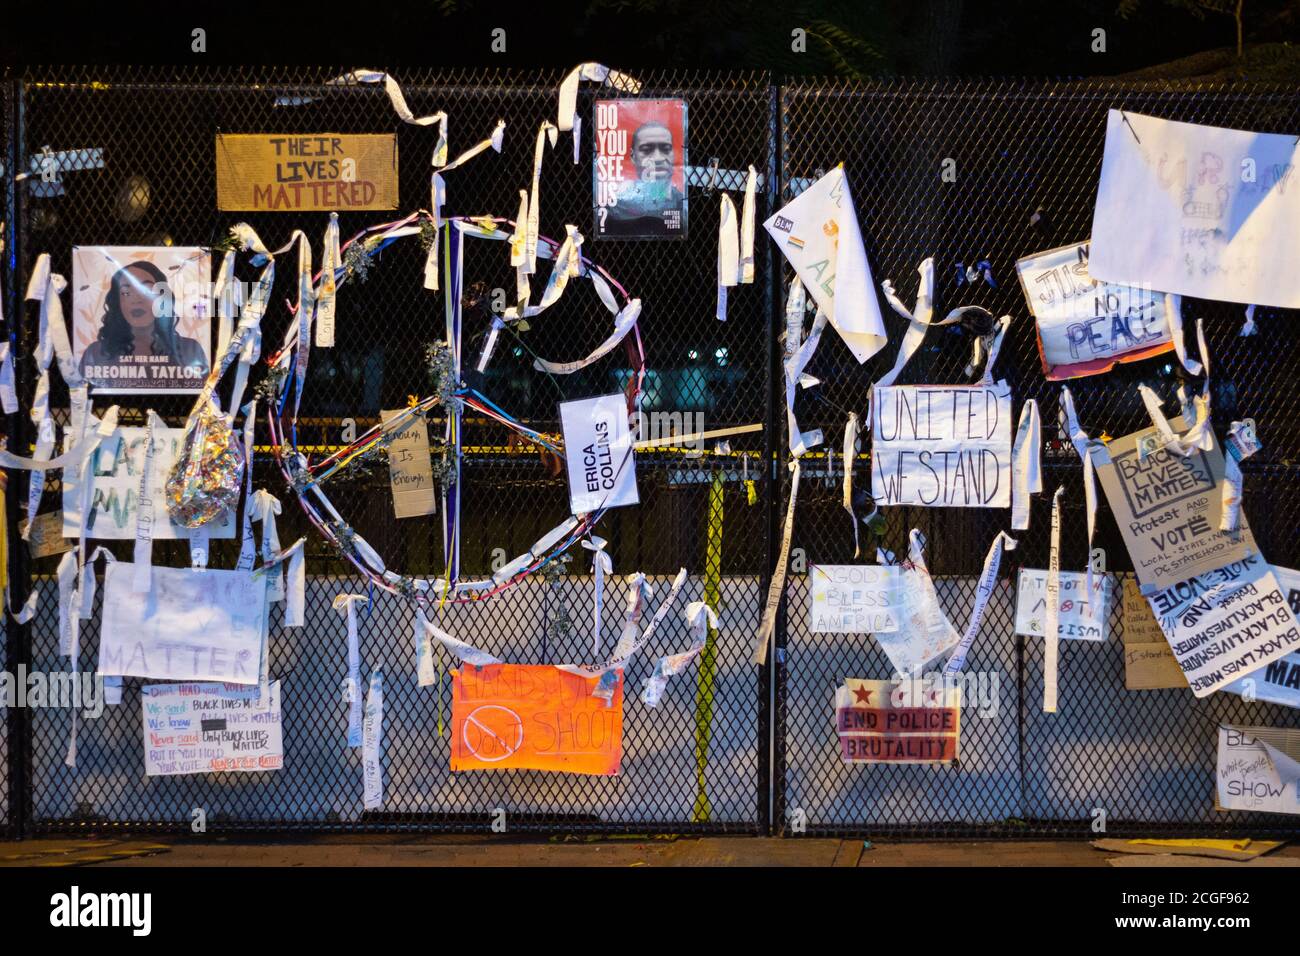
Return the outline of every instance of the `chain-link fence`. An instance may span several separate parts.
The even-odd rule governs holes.
[[[795,810],[810,832],[1038,833],[1086,828],[1099,808],[1113,824],[1226,826],[1244,821],[1212,811],[1214,726],[1220,719],[1295,726],[1295,713],[1222,696],[1196,702],[1187,691],[1125,692],[1117,608],[1108,643],[1062,645],[1061,713],[1041,715],[1041,647],[1012,633],[1015,570],[1046,565],[1047,502],[1035,502],[1032,527],[1009,556],[967,668],[999,677],[993,716],[964,716],[960,764],[942,769],[847,766],[836,756],[833,689],[847,677],[886,677],[890,669],[872,638],[807,633],[808,578],[796,569],[777,631],[776,680],[750,662],[784,502],[784,414],[779,386],[782,274],[760,229],[756,284],[732,289],[728,322],[714,319],[718,197],[709,170],[760,169],[759,221],[778,192],[844,160],[876,279],[892,277],[908,301],[921,258],[936,257],[939,308],[972,303],[1017,316],[998,365],[1018,403],[1033,396],[1054,421],[1057,391],[1044,382],[1012,266],[1016,257],[1087,237],[1107,106],[1241,128],[1293,131],[1300,120],[1295,89],[1140,89],[1109,84],[960,83],[848,85],[805,81],[778,88],[764,74],[641,74],[643,97],[684,97],[689,104],[690,232],[685,242],[587,242],[583,251],[644,302],[641,325],[648,367],[644,407],[711,428],[763,424],[697,456],[663,448],[637,455],[641,506],[611,512],[600,525],[619,575],[643,570],[656,585],[652,612],[679,566],[691,573],[683,601],[716,594],[720,621],[707,652],[652,711],[628,693],[622,775],[605,779],[528,771],[451,774],[449,658],[431,689],[416,686],[411,612],[402,601],[373,593],[360,625],[364,668],[386,675],[385,810],[363,811],[360,754],[346,747],[344,623],[330,598],[366,588],[307,526],[263,447],[255,479],[284,500],[281,541],[307,534],[307,626],[286,629],[272,610],[270,675],[283,683],[285,762],[278,773],[144,777],[139,683],[128,679],[122,703],[80,724],[76,767],[66,765],[70,716],[57,708],[10,712],[7,766],[24,793],[23,818],[34,832],[109,825],[185,830],[201,809],[211,829],[487,829],[502,809],[509,830],[788,832]],[[429,157],[437,129],[400,124],[381,87],[327,84],[345,70],[49,69],[33,70],[5,85],[9,167],[51,150],[102,150],[103,166],[66,172],[57,191],[16,186],[5,278],[23,400],[31,399],[35,325],[16,295],[40,252],[69,278],[73,245],[210,245],[243,218],[275,249],[300,227],[317,246],[325,214],[218,212],[213,151],[217,133],[397,132],[401,214],[429,205]],[[299,426],[300,445],[336,446],[348,418],[361,430],[429,388],[424,349],[443,334],[443,295],[422,289],[423,250],[398,242],[341,293],[336,347],[314,350]],[[538,124],[554,117],[560,73],[400,72],[412,113],[448,112],[452,157],[507,121],[506,148],[447,174],[448,214],[514,216],[520,188],[529,188]],[[1247,462],[1246,507],[1269,559],[1296,564],[1288,499],[1299,438],[1283,419],[1291,314],[1261,309],[1259,336],[1236,339],[1236,310],[1200,303],[1216,365],[1215,416],[1258,418],[1266,451]],[[487,422],[466,420],[462,573],[480,576],[525,550],[568,512],[564,476]],[[608,312],[582,287],[499,345],[484,381],[491,398],[536,430],[558,432],[557,402],[620,389],[629,369],[613,357],[559,383],[532,370],[533,355],[564,361],[586,354],[607,334]],[[584,550],[569,564],[484,604],[451,610],[442,621],[453,634],[510,661],[589,662],[592,579]],[[905,550],[906,529],[921,527],[949,618],[964,622],[982,556],[1007,517],[1004,511],[895,509],[883,544]],[[391,566],[416,575],[437,574],[443,556],[439,520],[393,519],[386,469],[353,472],[329,489],[335,505]],[[892,359],[902,320],[888,314],[892,345],[863,367],[828,333],[808,371],[823,383],[799,396],[800,424],[835,436]],[[540,233],[560,237],[569,223],[591,237],[591,100],[616,92],[584,85],[582,161],[573,164],[567,135],[544,157]],[[840,502],[840,455],[829,474],[824,453],[805,462],[794,541],[807,563],[850,562],[853,536]],[[1154,361],[1089,380],[1075,390],[1085,427],[1121,435],[1141,424],[1134,382],[1175,371]],[[60,671],[52,557],[34,563],[43,608],[27,628],[12,626],[9,648],[39,670]],[[961,382],[968,341],[936,330],[907,370],[903,382]],[[1047,459],[1047,485],[1067,482],[1063,567],[1082,567],[1085,548],[1077,458]],[[465,281],[512,290],[514,277],[497,243],[466,243]],[[627,688],[638,688],[652,661],[690,641],[678,613],[627,670]],[[288,322],[294,270],[281,269],[265,325],[267,342],[278,341]],[[997,285],[954,285],[954,265],[989,259]],[[1114,571],[1126,568],[1124,550],[1103,507],[1098,536]],[[151,395],[150,404],[173,426],[184,421],[188,399]],[[617,639],[621,586],[606,589],[605,646]],[[388,215],[340,212],[344,238]],[[98,612],[86,626],[80,668],[94,669]],[[468,317],[465,354],[477,355],[487,320]],[[9,418],[16,447],[29,448],[31,427],[22,414]],[[213,541],[212,566],[232,567],[237,545]],[[180,546],[156,543],[157,563],[185,564]],[[25,594],[29,573],[16,547],[13,594]],[[145,401],[123,401],[123,422],[142,424]],[[16,477],[9,508],[14,518],[27,481]],[[941,181],[943,160],[955,162],[956,182]],[[56,383],[52,405],[66,408],[66,390]],[[53,481],[42,510],[59,507]]]
[[[1048,453],[1044,460],[1044,494],[1034,501],[1029,531],[1016,533],[965,669],[996,685],[998,707],[964,709],[959,762],[951,767],[846,766],[833,745],[833,689],[847,677],[887,677],[890,663],[870,636],[809,634],[807,576],[795,576],[789,592],[784,663],[778,677],[778,822],[801,819],[811,832],[1087,833],[1103,818],[1109,830],[1294,827],[1286,818],[1215,812],[1213,798],[1218,722],[1300,727],[1296,711],[1220,693],[1199,701],[1187,690],[1125,690],[1119,576],[1132,567],[1105,502],[1100,502],[1096,540],[1114,577],[1108,641],[1061,641],[1059,713],[1043,714],[1042,641],[1014,634],[1017,570],[1047,567],[1052,492],[1063,483],[1061,567],[1082,570],[1088,560],[1082,472],[1077,455]],[[844,160],[876,280],[891,279],[910,306],[922,258],[935,257],[937,315],[967,304],[1014,316],[993,376],[1011,384],[1014,414],[1025,399],[1038,401],[1048,445],[1057,440],[1058,385],[1046,382],[1013,263],[1024,256],[1089,238],[1108,107],[1179,120],[1269,132],[1294,132],[1300,125],[1300,102],[1295,89],[1094,82],[950,81],[854,85],[796,81],[781,90],[781,152],[786,183]],[[1215,423],[1254,416],[1267,451],[1247,462],[1244,500],[1263,553],[1274,563],[1293,567],[1300,557],[1295,527],[1300,434],[1290,421],[1292,361],[1300,336],[1294,312],[1270,309],[1258,335],[1241,339],[1242,308],[1188,299],[1184,314],[1204,320],[1214,368]],[[946,613],[960,631],[970,612],[982,559],[1008,514],[997,510],[892,508],[881,545],[904,554],[912,527],[928,537],[927,559]],[[891,345],[861,368],[837,339],[824,340],[807,371],[823,383],[797,405],[800,427],[840,436],[849,410],[866,411],[869,385],[891,367],[906,320],[887,310]],[[1135,385],[1144,380],[1168,396],[1181,370],[1170,355],[1070,383],[1088,434],[1120,436],[1149,425]],[[810,564],[851,562],[854,540],[837,478],[826,481],[825,455],[805,464],[793,541]],[[970,337],[952,327],[934,329],[899,379],[899,384],[961,384],[970,354]],[[993,278],[967,281],[963,268],[988,260]],[[869,481],[870,468],[862,461],[858,481]]]

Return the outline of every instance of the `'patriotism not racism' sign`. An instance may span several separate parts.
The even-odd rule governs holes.
[[[451,770],[530,769],[596,775],[618,775],[622,753],[623,679],[619,672],[609,699],[595,694],[601,680],[552,666],[499,663],[478,667],[466,663],[453,672]]]
[[[952,684],[931,688],[922,680],[891,681],[848,679],[836,690],[835,718],[842,759],[848,763],[950,763],[958,758],[960,703],[960,689]]]

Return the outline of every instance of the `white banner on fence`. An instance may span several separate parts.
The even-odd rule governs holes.
[[[86,537],[94,539],[127,540],[136,537],[136,517],[141,475],[146,462],[147,427],[117,427],[101,444],[94,457],[91,508]],[[185,428],[155,427],[155,449],[148,479],[150,498],[157,503],[165,500],[164,489],[166,481],[182,446]],[[81,522],[81,475],[79,469],[65,469],[63,485],[63,537],[79,538]],[[171,520],[165,508],[155,507],[150,536],[155,540],[188,540],[193,532]],[[235,537],[234,514],[227,512],[207,526],[209,538],[221,539]]]
[[[164,680],[221,681],[238,684],[258,684],[261,651],[266,632],[267,613],[265,577],[246,571],[153,567],[151,593],[135,593],[132,588],[134,565],[118,561],[106,565],[99,672],[106,676],[132,676]]]
[[[1295,267],[1295,224],[1300,221],[1300,188],[1296,188],[1300,158],[1300,140],[1293,134],[1264,134],[1171,121],[1112,109],[1108,116],[1104,155],[1092,232],[1091,274],[1101,280],[1212,300],[1300,309],[1300,270]]]
[[[878,505],[919,505],[931,507],[1010,507],[1012,426],[1011,389],[1005,381],[990,385],[874,387],[872,401],[872,493]]]
[[[265,695],[259,697],[259,688],[219,683],[176,683],[143,685],[141,693],[146,776],[166,776],[235,771],[239,772],[279,770],[283,763],[280,681],[269,682]]]

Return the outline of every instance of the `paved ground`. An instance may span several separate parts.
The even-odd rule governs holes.
[[[874,842],[868,847],[860,840],[730,837],[587,841],[509,841],[479,837],[420,837],[385,839],[367,836],[326,838],[293,843],[188,842],[99,839],[39,839],[0,844],[0,867],[19,866],[518,866],[592,867],[609,866],[828,866],[857,867],[906,866],[1072,866],[1149,865],[1300,866],[1300,845],[1283,847],[1249,864],[1199,858],[1138,857],[1095,849],[1084,841],[964,842],[923,843]]]

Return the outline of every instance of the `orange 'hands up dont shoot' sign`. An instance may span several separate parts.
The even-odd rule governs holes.
[[[451,770],[531,769],[595,775],[618,775],[622,751],[623,679],[619,672],[610,701],[593,695],[600,678],[571,673],[553,666],[500,663],[481,667],[465,664],[453,672]]]

